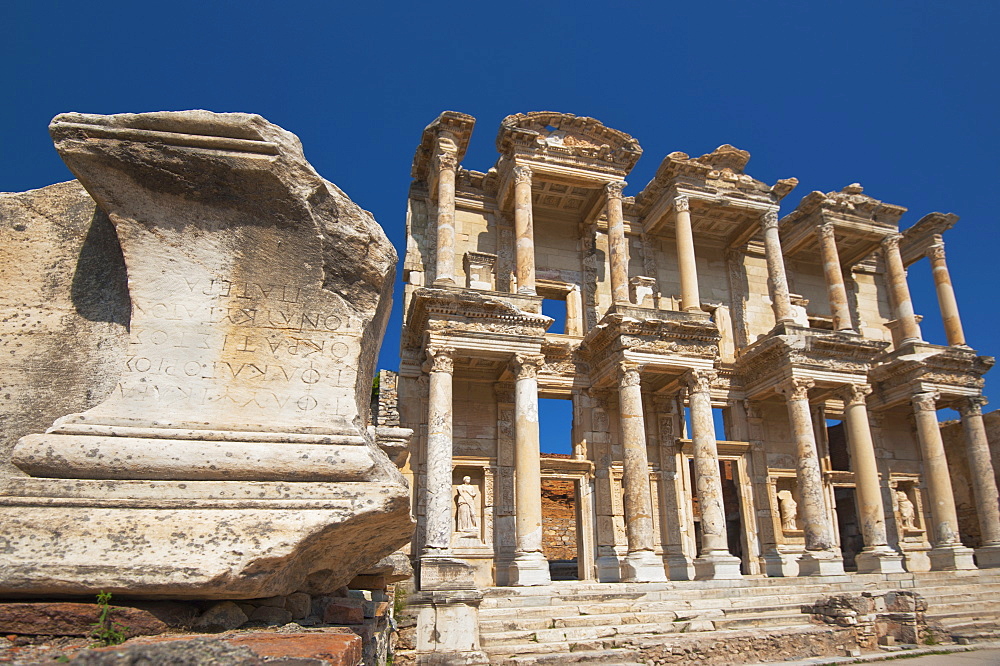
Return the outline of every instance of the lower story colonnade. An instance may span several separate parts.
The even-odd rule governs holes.
[[[540,345],[501,354],[441,344],[428,346],[423,365],[400,376],[400,412],[403,423],[417,428],[419,442],[409,462],[418,528],[414,546],[422,589],[546,585],[556,576],[607,582],[726,579],[748,576],[812,576],[960,569],[1000,566],[1000,510],[978,397],[944,401],[940,394],[915,389],[895,403],[879,396],[870,383],[833,381],[794,372],[764,390],[749,391],[735,380],[733,372],[699,363],[689,367],[662,365],[619,353],[585,375],[579,360]],[[980,531],[975,543],[962,545],[948,461],[935,411],[942,405],[960,407]],[[573,417],[564,430],[570,454],[547,454],[554,443],[540,439],[539,397],[570,400]],[[555,478],[564,482],[562,518],[546,515],[544,485]],[[572,534],[573,558],[553,557],[547,538],[557,531]]]

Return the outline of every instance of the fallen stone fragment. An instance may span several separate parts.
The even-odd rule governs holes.
[[[0,556],[0,595],[91,595],[101,591],[154,599],[262,599],[296,592],[329,593],[408,541],[412,531],[407,484],[367,426],[374,364],[391,305],[395,251],[374,219],[311,168],[295,136],[255,115],[189,112],[108,115],[62,114],[49,127],[58,151],[113,228],[128,278],[128,349],[111,372],[102,365],[93,371],[104,400],[67,404],[69,414],[20,438],[9,457],[22,476],[13,475],[0,493],[0,533],[10,536]]]
[[[248,621],[248,617],[240,606],[231,601],[223,601],[212,606],[196,620],[193,626],[193,630],[215,633],[231,630],[237,628]]]
[[[292,614],[287,609],[270,606],[260,606],[248,617],[252,621],[263,622],[269,625],[284,625],[292,620]]]
[[[44,635],[61,636],[92,636],[101,609],[94,603],[53,602],[32,602],[28,603],[0,603],[0,634]],[[126,636],[153,635],[167,631],[171,627],[148,610],[112,605],[109,618]]]

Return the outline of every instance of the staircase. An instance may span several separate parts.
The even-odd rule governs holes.
[[[830,626],[813,624],[801,607],[836,594],[898,589],[913,589],[928,599],[927,619],[949,636],[971,640],[1000,636],[1000,572],[986,571],[875,575],[853,575],[825,578],[748,578],[732,581],[678,581],[640,584],[563,581],[550,586],[530,588],[492,588],[486,591],[480,609],[481,648],[489,654],[491,664],[566,664],[570,663],[641,664],[641,646],[669,644],[678,648],[697,642],[730,640],[748,636],[831,632]]]

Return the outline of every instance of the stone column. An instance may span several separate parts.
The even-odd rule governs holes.
[[[629,303],[628,259],[628,243],[625,233],[622,202],[622,193],[626,184],[623,180],[605,184],[610,256],[610,278],[613,302],[618,303]]]
[[[977,565],[981,568],[993,568],[1000,567],[1000,507],[992,460],[982,414],[982,408],[987,402],[983,396],[975,396],[962,401],[960,408],[965,435],[968,464],[980,527],[982,547],[975,549]]]
[[[654,536],[649,471],[639,369],[636,364],[623,361],[619,363],[619,421],[623,452],[623,473],[622,480],[628,552],[622,564],[622,582],[642,582],[665,581],[666,577],[663,561],[654,554]]]
[[[515,272],[517,280],[517,293],[536,295],[535,276],[535,261],[533,237],[533,221],[531,191],[532,177],[532,170],[526,166],[518,166],[513,168],[514,182]]]
[[[701,308],[698,283],[696,260],[688,197],[684,196],[677,196],[674,201],[674,207],[676,218],[676,234],[677,250],[681,289],[681,309],[686,312],[702,312]]]
[[[950,346],[966,345],[966,341],[948,268],[946,263],[943,239],[938,234],[935,238],[935,243],[930,246],[928,254],[931,264],[940,308],[947,341]]]
[[[792,315],[788,284],[785,269],[778,228],[778,210],[768,210],[762,217],[761,227],[763,231],[765,254],[768,272],[769,284],[771,289],[772,305],[776,323],[793,323],[794,319]]]
[[[883,499],[873,441],[866,404],[866,396],[871,393],[871,387],[866,385],[849,385],[843,393],[847,437],[851,455],[851,465],[855,481],[855,493],[864,547],[856,558],[858,573],[903,573],[902,555],[888,546]]]
[[[888,236],[881,242],[886,269],[886,276],[894,310],[894,317],[899,328],[900,346],[907,343],[921,341],[922,337],[918,322],[915,315],[911,298],[906,279],[906,273],[901,256],[899,246],[902,235],[897,233]]]
[[[920,392],[912,396],[917,434],[923,460],[923,473],[930,507],[931,519],[928,531],[932,546],[929,556],[933,570],[975,569],[972,550],[963,546],[959,539],[957,513],[944,446],[937,417],[937,404],[938,394],[933,392]]]
[[[438,174],[437,187],[437,214],[436,269],[434,285],[455,285],[454,271],[455,267],[455,181],[457,165],[456,155],[449,152],[439,152],[437,159]]]
[[[717,374],[712,370],[691,370],[686,377],[691,418],[695,484],[701,516],[701,541],[699,555],[694,561],[696,579],[733,579],[741,577],[740,560],[729,553],[725,511],[710,393],[711,384]]]
[[[452,506],[452,432],[453,412],[452,395],[453,349],[432,347],[427,351],[429,363],[428,427],[427,431],[426,452],[425,552],[434,551],[443,554],[450,550],[453,523]]]
[[[429,382],[427,434],[425,458],[425,530],[424,547],[420,561],[420,590],[453,589],[470,589],[474,587],[472,570],[466,563],[451,557],[451,539],[454,522],[452,496],[452,434],[453,412],[452,398],[453,348],[430,347],[428,351],[428,364]]]
[[[833,320],[834,331],[853,331],[845,283],[836,243],[834,225],[830,222],[826,222],[817,228],[820,251]]]
[[[546,585],[550,583],[548,563],[542,551],[542,521],[541,498],[540,445],[538,413],[537,374],[545,358],[541,355],[518,355],[514,358],[511,366],[515,376],[514,414],[515,482],[515,523],[516,555],[510,567],[510,584],[515,586]]]
[[[824,498],[824,484],[820,465],[808,396],[808,390],[814,386],[814,380],[805,378],[791,378],[777,389],[786,396],[791,428],[797,447],[797,485],[799,493],[798,511],[805,538],[806,552],[799,561],[800,575],[840,575],[844,573],[842,560],[833,548],[832,531],[828,512]]]

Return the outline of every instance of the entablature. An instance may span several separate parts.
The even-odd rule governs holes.
[[[862,193],[864,188],[855,182],[838,192],[823,193],[815,191],[805,196],[794,210],[779,221],[783,252],[789,256],[800,255],[819,256],[819,229],[827,225],[832,229],[840,261],[843,266],[851,266],[863,260],[877,250],[884,239],[898,233],[898,221],[907,208],[882,202]]]
[[[909,344],[884,356],[870,373],[876,392],[871,401],[873,408],[886,409],[908,402],[914,393],[933,392],[940,394],[939,406],[947,406],[958,399],[980,395],[984,384],[983,375],[995,364],[995,358],[988,356],[981,356],[971,349],[952,346],[948,347],[919,342]]]
[[[903,238],[900,243],[900,252],[904,266],[908,266],[929,254],[931,247],[940,243],[942,234],[953,227],[960,217],[951,213],[946,214],[934,212],[923,216],[919,221],[903,232]]]

